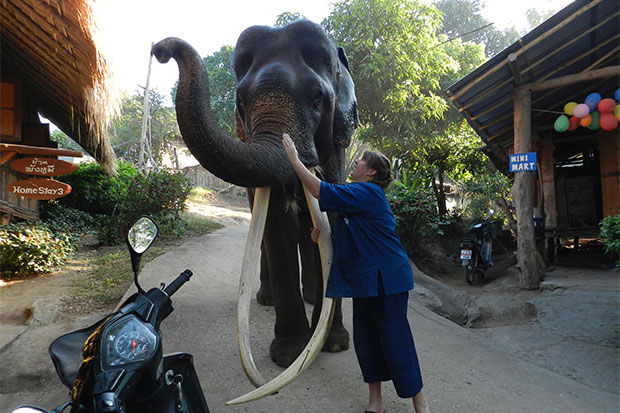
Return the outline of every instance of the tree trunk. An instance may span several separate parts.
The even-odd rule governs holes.
[[[520,275],[520,288],[529,290],[539,288],[540,276],[536,255],[536,247],[533,220],[533,199],[532,182],[533,176],[532,172],[521,171],[515,173],[514,183],[511,189],[516,208],[518,233],[517,242],[517,259]],[[531,92],[526,89],[516,89],[514,104],[515,153],[525,153],[530,151],[531,115],[530,111],[531,101]]]

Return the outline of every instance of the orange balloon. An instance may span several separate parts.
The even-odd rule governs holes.
[[[592,118],[591,114],[587,114],[586,116],[580,119],[580,125],[583,127],[587,127],[591,124],[592,120]]]

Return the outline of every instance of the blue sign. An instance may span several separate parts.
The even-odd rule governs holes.
[[[531,153],[526,153],[509,155],[509,172],[532,171],[536,171],[536,152],[529,152]]]

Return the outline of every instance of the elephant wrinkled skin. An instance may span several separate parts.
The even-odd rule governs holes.
[[[236,118],[238,139],[226,136],[217,126],[210,108],[208,78],[201,57],[188,43],[176,38],[165,39],[154,46],[152,52],[161,63],[174,57],[179,67],[179,83],[176,99],[176,111],[181,134],[191,152],[205,168],[225,181],[248,188],[270,186],[271,191],[262,245],[264,282],[269,278],[276,314],[275,337],[270,347],[271,360],[284,367],[292,363],[304,347],[312,331],[306,317],[299,284],[298,244],[303,256],[304,270],[314,274],[318,287],[322,285],[316,246],[311,245],[308,214],[300,183],[286,158],[281,142],[282,134],[286,132],[293,138],[302,161],[307,167],[319,167],[324,180],[335,183],[344,183],[344,150],[349,144],[358,122],[354,88],[344,51],[332,44],[320,26],[305,19],[280,28],[253,26],[243,31],[236,45],[233,64],[236,80]],[[349,336],[342,323],[342,315],[339,304],[324,350],[339,351],[349,348]],[[321,288],[317,288],[313,318],[314,325],[319,313]]]

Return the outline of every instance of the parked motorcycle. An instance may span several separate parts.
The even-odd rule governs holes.
[[[460,260],[463,267],[466,282],[471,285],[484,278],[485,270],[493,266],[492,257],[492,236],[488,229],[489,223],[489,219],[493,214],[492,209],[487,217],[483,222],[472,225],[460,242]]]
[[[119,310],[87,328],[66,334],[54,340],[50,346],[49,351],[60,379],[71,391],[71,401],[51,411],[33,406],[21,406],[12,413],[40,412],[59,413],[70,407],[71,413],[84,412],[152,412],[156,413],[209,412],[190,354],[178,353],[163,356],[160,324],[173,310],[170,297],[192,276],[191,270],[185,270],[169,285],[144,291],[138,282],[138,275],[141,255],[151,246],[158,233],[158,227],[150,217],[144,216],[135,222],[129,231],[127,239],[134,273],[134,282],[138,291],[125,302]]]

